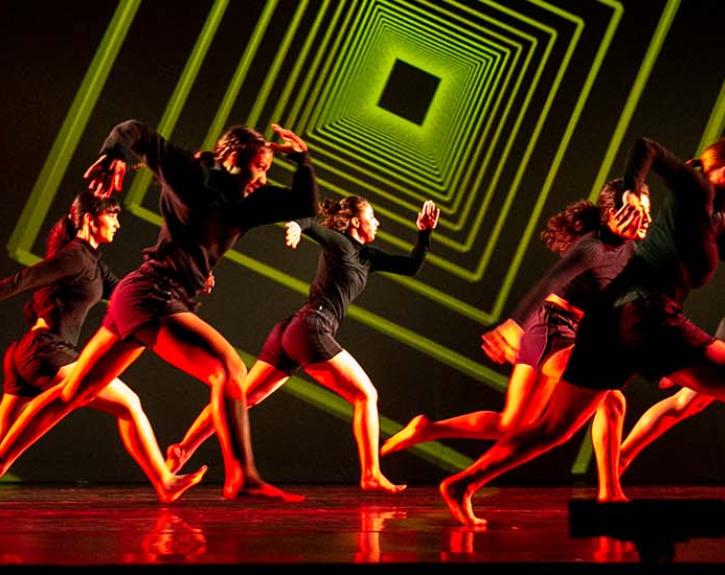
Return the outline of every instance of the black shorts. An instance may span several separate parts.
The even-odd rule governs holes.
[[[160,318],[177,313],[188,312],[195,312],[199,306],[197,299],[189,296],[187,290],[167,274],[147,263],[125,276],[117,285],[112,294],[108,309],[103,321],[104,326],[124,340],[134,335],[137,330],[148,325],[158,327]]]
[[[284,372],[290,374],[299,367],[326,361],[332,358],[343,350],[334,337],[338,326],[337,322],[322,310],[309,307],[305,307],[293,315],[275,325],[266,339],[258,358]]]
[[[574,344],[579,321],[575,315],[549,302],[545,302],[536,312],[524,327],[525,331],[522,337],[516,363],[528,365],[538,369],[542,362],[553,354]]]
[[[629,298],[616,305],[601,305],[587,311],[578,331],[574,349],[562,378],[568,382],[581,387],[592,389],[620,389],[635,373],[657,382],[662,377],[674,372],[706,361],[705,348],[714,341],[713,337],[686,318],[677,302],[661,294],[641,294]]]
[[[13,343],[6,352],[4,363],[4,374],[3,391],[8,394],[31,398],[36,396],[52,385],[59,369],[76,361],[79,354],[77,348],[60,338],[57,334],[45,329],[40,329],[27,332],[21,339]]]

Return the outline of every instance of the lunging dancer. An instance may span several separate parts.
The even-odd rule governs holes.
[[[682,304],[690,290],[709,282],[718,266],[718,242],[722,242],[725,224],[725,138],[708,147],[699,159],[688,163],[681,161],[654,140],[639,138],[632,149],[624,175],[625,188],[632,191],[626,199],[636,205],[640,186],[651,169],[665,179],[669,192],[647,236],[623,271],[588,309],[578,329],[574,348],[562,379],[556,383],[544,413],[530,427],[512,430],[468,468],[444,480],[440,485],[440,492],[454,517],[463,524],[473,526],[485,525],[486,521],[473,512],[473,496],[484,485],[501,474],[565,442],[589,420],[610,389],[620,388],[636,373],[658,380],[665,375],[677,384],[725,401],[725,343],[707,334],[683,315]],[[619,442],[613,441],[607,443],[614,452],[609,461],[619,462]]]
[[[619,454],[618,469],[615,473],[606,468],[601,470],[605,479],[600,476],[600,490],[601,492],[603,479],[615,486],[619,484],[620,478],[639,454],[654,441],[682,421],[700,413],[717,399],[710,395],[706,395],[685,387],[654,404],[643,413],[622,442]],[[606,419],[601,425],[607,428],[604,433],[609,434],[612,440],[621,439],[626,407],[626,399],[620,390],[613,390],[606,398],[597,412],[597,418],[604,412]],[[595,451],[598,457],[604,458],[612,452],[606,448],[608,441],[602,442],[599,446],[595,440]],[[714,337],[725,341],[725,316],[720,322]],[[666,376],[660,382],[661,389],[677,385]],[[605,465],[610,466],[611,462],[605,460]]]
[[[425,202],[417,217],[418,240],[409,256],[389,254],[369,245],[375,238],[379,223],[369,202],[359,196],[351,196],[338,201],[328,199],[323,203],[321,223],[311,218],[288,223],[286,227],[286,242],[289,247],[297,247],[302,231],[322,246],[316,276],[311,285],[307,301],[296,313],[275,325],[266,339],[263,348],[245,381],[245,390],[249,407],[258,404],[285,383],[293,371],[300,367],[317,382],[338,394],[353,405],[353,431],[357,446],[361,469],[360,485],[363,490],[398,493],[406,486],[393,484],[381,472],[378,455],[379,425],[376,389],[367,374],[351,354],[340,346],[335,337],[349,304],[363,292],[370,272],[388,272],[413,276],[419,271],[429,247],[430,233],[437,225],[439,210],[432,201]],[[176,472],[212,432],[210,409],[208,406],[198,417],[180,443],[168,446],[166,463]]]
[[[32,399],[62,381],[72,368],[78,356],[77,346],[82,328],[90,309],[103,298],[108,298],[119,280],[101,260],[101,246],[112,242],[120,226],[118,219],[120,207],[116,200],[98,198],[89,192],[81,192],[74,200],[67,215],[62,217],[50,230],[44,260],[0,281],[0,300],[34,289],[33,297],[26,305],[25,311],[32,326],[21,338],[10,344],[5,354],[3,392],[0,404],[0,440]],[[120,436],[125,447],[149,478],[161,501],[168,502],[176,500],[189,488],[200,481],[206,470],[206,466],[188,476],[176,477],[166,467],[152,428],[136,394],[119,379],[114,379],[86,406],[116,416]],[[36,419],[29,419],[27,425],[30,430],[40,422]]]
[[[644,208],[641,215],[623,200],[625,190],[621,178],[605,184],[598,195],[597,206],[588,200],[579,200],[548,219],[541,236],[547,247],[561,257],[519,303],[510,318],[482,335],[482,349],[494,362],[501,363],[508,361],[514,364],[507,388],[503,412],[478,411],[435,422],[422,414],[415,417],[399,432],[386,440],[381,450],[383,456],[419,443],[444,438],[462,438],[488,440],[498,439],[508,430],[530,424],[537,419],[545,407],[554,384],[560,378],[570,354],[578,324],[592,300],[623,268],[634,253],[634,240],[643,238],[650,222],[648,189],[644,185],[640,195]]]
[[[31,427],[23,424],[23,417],[12,427],[0,445],[0,471],[4,472],[22,451],[71,411],[85,404],[122,372],[148,347],[164,360],[209,385],[214,426],[221,445],[225,467],[224,498],[247,494],[286,499],[302,499],[263,482],[254,464],[243,385],[247,370],[228,340],[195,313],[197,292],[203,288],[215,265],[244,233],[256,226],[313,215],[319,201],[313,170],[307,161],[307,144],[291,131],[272,125],[282,144],[272,144],[254,129],[238,126],[228,129],[217,142],[214,153],[193,154],[177,147],[139,121],[129,120],[114,127],[103,145],[99,158],[86,173],[91,191],[103,196],[121,188],[128,154],[136,157],[151,170],[161,185],[160,209],[164,219],[156,244],[146,250],[143,264],[120,281],[112,296],[102,327],[92,336],[60,391],[33,402],[26,408],[27,420],[37,422]],[[298,164],[291,189],[266,184],[266,176],[272,162],[274,150],[286,152]]]

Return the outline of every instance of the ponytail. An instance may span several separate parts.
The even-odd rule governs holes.
[[[69,210],[68,214],[56,222],[50,230],[46,246],[45,259],[50,258],[76,237],[83,224],[83,218],[86,213],[96,217],[106,211],[119,212],[120,208],[118,201],[112,198],[100,198],[85,190],[76,196]]]

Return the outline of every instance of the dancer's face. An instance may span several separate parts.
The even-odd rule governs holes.
[[[636,239],[644,239],[647,233],[652,220],[651,215],[651,203],[649,193],[642,193],[639,198],[641,212],[642,214],[642,220],[636,235]]]
[[[91,236],[97,244],[108,244],[112,242],[116,233],[120,228],[118,216],[118,211],[114,210],[106,210],[94,218],[91,223],[89,231]]]
[[[244,196],[249,195],[267,183],[267,173],[272,165],[273,157],[273,151],[269,148],[262,148],[250,161],[245,170],[247,178],[244,187]]]
[[[353,220],[357,220],[357,235],[361,242],[366,244],[374,241],[377,231],[380,226],[379,222],[376,218],[372,206],[369,204],[365,204],[359,215]]]

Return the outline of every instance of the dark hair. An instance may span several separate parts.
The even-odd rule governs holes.
[[[323,201],[320,208],[321,218],[321,224],[326,227],[345,233],[349,227],[351,219],[360,215],[363,210],[369,203],[365,198],[353,195],[337,200],[328,198]]]
[[[77,234],[82,225],[84,215],[89,214],[95,218],[104,212],[119,212],[121,208],[117,200],[113,198],[100,198],[85,190],[77,195],[71,205],[68,214],[56,222],[50,230],[46,246],[45,258],[47,259],[51,257],[71,241]]]
[[[268,147],[269,143],[262,134],[251,128],[243,126],[232,126],[217,140],[214,152],[214,159],[222,164],[230,154],[236,152],[238,156],[237,163],[240,165],[245,165],[263,148]]]
[[[562,211],[550,217],[547,221],[545,229],[541,233],[541,237],[547,248],[558,254],[565,253],[578,238],[591,231],[606,229],[611,209],[616,210],[623,205],[624,184],[622,179],[618,178],[607,182],[601,189],[598,197],[597,204],[587,200],[579,200],[569,205]],[[643,192],[649,193],[646,184],[643,188]]]

